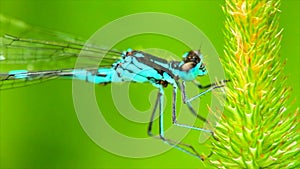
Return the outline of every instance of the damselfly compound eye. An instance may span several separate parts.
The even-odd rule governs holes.
[[[200,52],[191,50],[191,51],[187,53],[187,55],[184,59],[183,61],[186,63],[191,62],[195,63],[193,64],[196,65],[201,61],[200,56]]]

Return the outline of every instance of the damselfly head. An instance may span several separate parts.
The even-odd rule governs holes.
[[[190,50],[192,51],[190,51],[183,55],[183,59],[184,63],[192,62],[195,66],[196,65],[201,61],[200,54],[201,54],[200,51]]]
[[[201,50],[191,50],[183,55],[183,60],[184,64],[182,66],[182,70],[188,71],[193,68],[197,67],[197,70],[199,67],[199,74],[197,75],[205,75],[207,72],[205,65],[203,62],[203,56],[200,51]]]

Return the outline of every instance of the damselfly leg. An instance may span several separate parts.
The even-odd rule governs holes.
[[[193,146],[180,142],[169,139],[167,139],[164,135],[164,122],[163,109],[163,105],[164,91],[162,86],[160,86],[155,105],[152,112],[148,128],[148,135],[154,137],[154,138],[158,138],[162,140],[166,143],[174,147],[175,148],[180,150],[186,153],[198,158],[202,160],[204,160],[204,157],[199,154]],[[153,121],[158,106],[159,108],[159,137],[154,136],[152,133]]]
[[[191,113],[197,117],[199,119],[204,122],[208,124],[212,127],[212,126],[211,122],[202,116],[197,113],[196,112],[193,107],[192,108],[191,102],[197,98],[198,98],[215,89],[220,88],[225,86],[225,83],[231,81],[229,80],[223,80],[217,83],[213,83],[208,85],[202,86],[199,82],[195,81],[192,82],[200,89],[208,89],[204,91],[195,96],[190,99],[187,96],[186,92],[186,88],[185,81],[182,81],[181,85],[179,84],[180,89],[182,93],[182,97],[183,103],[187,105]],[[212,134],[213,138],[217,140],[215,136],[214,137],[214,132],[210,130],[198,128],[193,126],[187,126],[188,128],[195,129],[197,130],[210,132]],[[174,113],[174,120],[176,123],[176,113]]]
[[[164,89],[163,91],[164,86],[159,84],[152,84],[159,89],[158,95],[151,116],[148,128],[148,135],[162,140],[166,143],[186,153],[196,157],[204,161],[205,157],[200,155],[192,145],[183,143],[184,142],[172,140],[165,137],[164,132],[164,114],[163,116]],[[211,133],[214,138],[214,133],[210,130],[197,127],[184,124],[177,123],[176,108],[177,91],[179,82],[173,81],[175,83],[170,83],[173,87],[172,108],[172,124],[176,126],[204,132]],[[152,133],[153,122],[155,114],[157,110],[157,107],[159,107],[159,137],[154,136]],[[209,122],[206,119],[197,113],[196,112],[192,106],[189,100],[188,101],[184,103],[186,104],[191,112],[200,119],[205,122]],[[197,95],[199,97],[208,92],[216,88],[223,87],[223,86],[214,85],[210,85],[209,89]],[[183,81],[181,85],[179,87],[180,90],[182,90],[183,100],[187,98],[186,96],[185,89],[185,82]],[[211,154],[207,156],[209,157]]]
[[[192,126],[184,124],[181,124],[177,123],[176,108],[177,89],[178,88],[176,84],[174,84],[173,89],[173,94],[172,111],[172,122],[174,125],[182,127],[191,129],[201,131],[207,132],[211,133],[212,131],[204,129],[197,127]],[[205,122],[207,121],[206,119],[197,113],[196,112],[193,108],[191,104],[189,103],[191,102],[186,102],[187,105],[190,111],[200,119]]]
[[[223,80],[218,83],[214,83],[204,86],[202,86],[199,82],[195,81],[192,82],[199,88],[202,89],[208,89],[204,91],[191,98],[188,98],[185,91],[186,86],[185,85],[185,81],[182,82],[181,86],[183,98],[183,102],[186,103],[192,102],[194,100],[198,98],[215,89],[224,87],[226,82],[229,82],[229,80]]]

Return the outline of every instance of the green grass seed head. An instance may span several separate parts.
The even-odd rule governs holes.
[[[231,81],[226,88],[227,100],[225,104],[225,114],[218,123],[215,134],[219,140],[212,141],[214,155],[209,159],[209,163],[216,168],[295,168],[300,167],[299,120],[299,113],[298,109],[294,112],[288,108],[288,102],[291,91],[287,84],[285,75],[283,73],[284,63],[280,58],[279,54],[282,31],[279,27],[280,1],[276,0],[245,0],[241,1],[237,0],[226,0],[223,10],[226,18],[224,33],[225,41],[224,56],[222,62],[228,77]]]

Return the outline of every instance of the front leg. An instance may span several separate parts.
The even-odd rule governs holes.
[[[218,86],[214,84],[209,85],[205,86],[211,87],[209,89],[197,95],[191,99],[188,99],[186,94],[186,90],[185,81],[182,81],[181,86],[179,82],[177,82],[178,86],[179,86],[181,91],[182,91],[182,98],[183,102],[187,105],[191,113],[197,117],[197,118],[210,125],[211,126],[213,126],[210,121],[209,121],[205,118],[197,113],[194,109],[191,104],[191,101],[203,95],[216,88],[224,87],[222,86]],[[210,130],[206,130],[208,131],[212,134],[213,138],[217,140],[218,139],[214,136],[214,132]]]
[[[205,129],[192,126],[188,125],[182,124],[177,123],[176,110],[176,106],[177,90],[177,86],[175,82],[173,85],[173,92],[172,109],[172,123],[177,126],[191,129],[205,132],[212,133],[212,134],[214,133],[210,130]],[[187,103],[188,107],[192,113],[202,120],[202,121],[207,122],[207,120],[203,117],[197,114],[194,110],[189,102]]]
[[[187,104],[198,98],[215,89],[220,88],[225,86],[225,83],[231,81],[229,80],[223,80],[218,83],[214,83],[204,86],[202,86],[199,82],[195,81],[192,82],[199,88],[202,89],[208,89],[204,91],[189,99],[187,97],[185,89],[186,88],[185,83],[185,81],[182,81],[181,87],[182,95],[183,99],[182,97],[184,103]],[[220,86],[219,84],[220,82]]]
[[[194,85],[195,84],[199,89],[205,89],[209,88],[213,86],[215,86],[219,84],[223,84],[231,81],[229,80],[222,80],[217,83],[212,83],[204,86],[199,83],[198,81],[194,80],[192,81]]]

